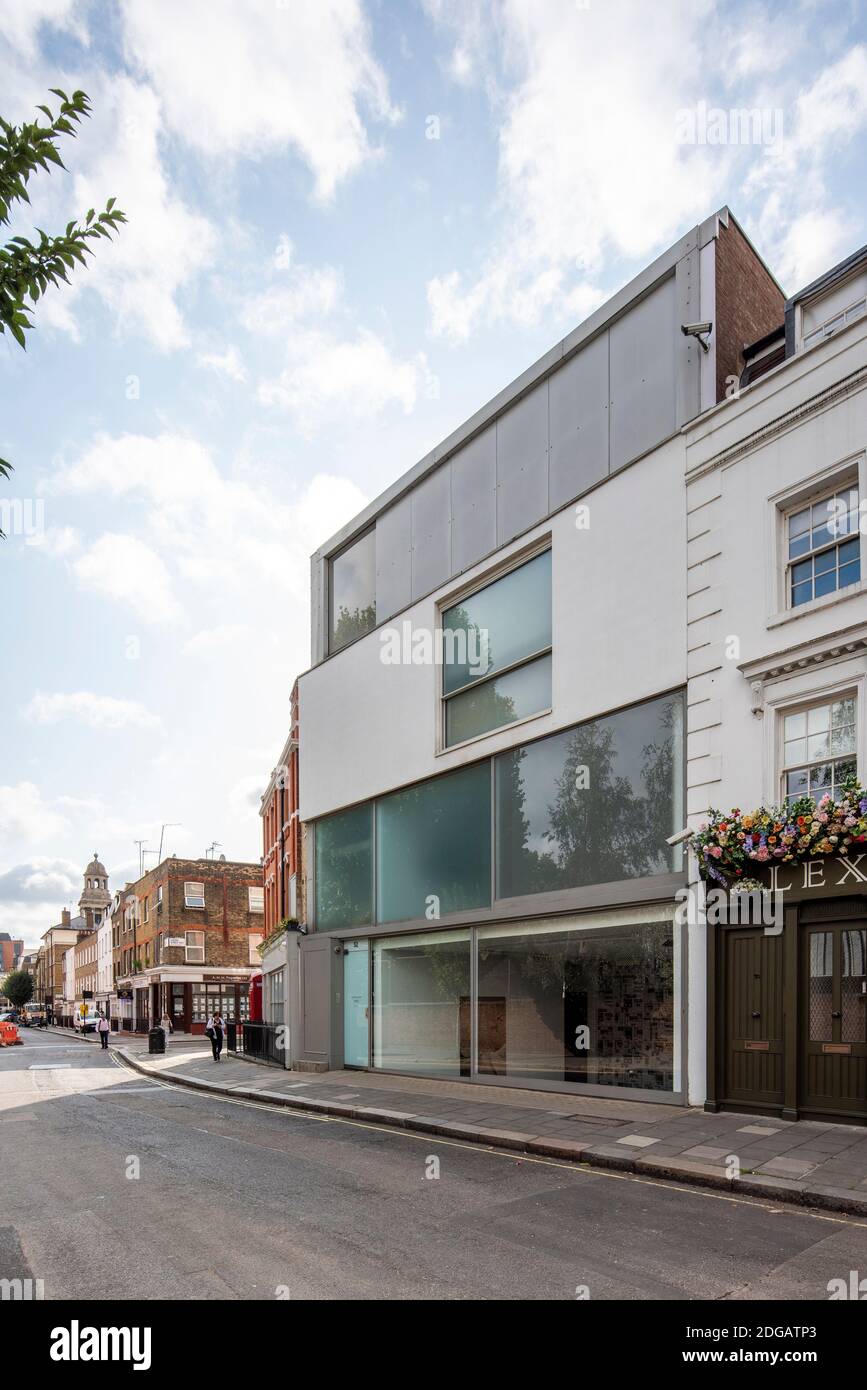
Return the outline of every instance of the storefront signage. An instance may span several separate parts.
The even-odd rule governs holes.
[[[756,873],[771,892],[796,893],[799,897],[806,893],[826,894],[867,892],[867,852],[844,856],[838,855],[818,857],[795,864],[787,865],[782,864],[762,866]]]

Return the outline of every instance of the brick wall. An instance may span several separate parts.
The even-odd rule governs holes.
[[[752,249],[735,222],[731,220],[728,226],[721,225],[716,247],[716,322],[714,327],[716,347],[716,400],[725,398],[726,378],[730,376],[739,377],[743,367],[743,348],[762,337],[784,321],[785,299],[770,273]]]

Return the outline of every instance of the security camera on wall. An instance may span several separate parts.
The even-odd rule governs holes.
[[[696,338],[705,352],[709,352],[709,346],[706,339],[711,333],[713,326],[712,320],[681,325],[681,331],[686,336],[692,336]]]

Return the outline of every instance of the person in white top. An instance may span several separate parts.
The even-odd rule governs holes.
[[[107,1050],[110,1030],[110,1022],[106,1016],[100,1014],[97,1020],[96,1028],[99,1036],[102,1050]]]

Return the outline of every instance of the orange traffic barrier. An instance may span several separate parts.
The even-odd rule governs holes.
[[[10,1022],[0,1022],[0,1046],[23,1045],[17,1029],[16,1025]]]

